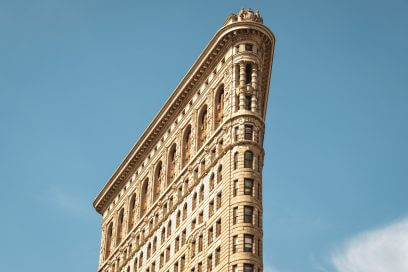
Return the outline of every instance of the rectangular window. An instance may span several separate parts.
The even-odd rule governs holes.
[[[253,272],[254,270],[254,265],[252,264],[244,264],[244,272]]]
[[[244,130],[244,139],[247,140],[252,140],[253,138],[253,126],[251,125],[245,125]]]
[[[175,264],[174,262],[174,272],[179,272],[179,266],[177,261]]]
[[[199,224],[203,223],[203,212],[200,212],[199,215],[198,220]]]
[[[253,222],[253,207],[249,206],[244,206],[244,223],[248,223],[252,224]]]
[[[244,100],[245,104],[245,110],[251,110],[252,100],[252,96],[245,96],[245,102]]]
[[[207,271],[212,271],[212,263],[213,259],[212,255],[210,255],[208,256],[207,265]]]
[[[221,234],[221,219],[219,219],[216,223],[216,237],[219,237]]]
[[[237,224],[238,222],[238,207],[234,207],[233,210],[233,225]]]
[[[254,237],[253,235],[245,234],[244,237],[244,252],[253,252],[253,245]]]
[[[196,225],[196,219],[194,219],[193,221],[192,219],[191,226],[191,230],[193,231],[195,229]]]
[[[219,265],[220,261],[221,248],[219,246],[216,250],[215,255],[215,266]]]
[[[195,240],[192,242],[191,249],[191,258],[194,258],[195,256],[196,245],[196,241]]]
[[[179,248],[180,240],[178,236],[175,240],[175,252],[178,252]]]
[[[186,258],[184,254],[181,258],[180,265],[181,272],[183,272],[185,268],[185,262]]]
[[[211,201],[209,204],[209,217],[211,217],[214,213],[214,201]]]
[[[170,259],[170,247],[171,246],[167,247],[166,252],[166,261],[167,263]]]
[[[160,261],[159,268],[162,268],[164,265],[164,253],[161,253],[160,257]]]
[[[253,179],[251,179],[245,178],[244,181],[244,194],[247,195],[251,195],[252,197],[253,193]]]
[[[253,51],[253,45],[251,44],[245,44],[245,51]]]
[[[181,239],[181,243],[183,246],[186,242],[186,230],[184,229],[182,233]]]
[[[199,236],[198,247],[198,252],[201,252],[203,249],[203,235],[201,235]]]
[[[198,272],[202,272],[202,262],[200,262],[199,264],[198,262],[197,271]]]
[[[233,195],[235,198],[238,194],[238,180],[234,180],[233,185]]]
[[[217,210],[221,208],[222,198],[222,193],[219,193],[217,196],[216,206]]]
[[[213,228],[211,227],[208,231],[208,245],[210,245],[213,241]]]
[[[237,251],[238,240],[238,236],[234,235],[236,236],[233,236],[233,242],[232,253],[236,253]]]
[[[239,272],[238,267],[238,265],[233,265],[232,270],[232,272]]]
[[[234,128],[234,137],[235,141],[238,141],[239,139],[239,127],[237,126],[235,127]]]

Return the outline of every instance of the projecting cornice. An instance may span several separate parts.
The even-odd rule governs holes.
[[[183,105],[187,104],[192,94],[198,90],[196,85],[202,81],[203,77],[207,75],[209,69],[225,50],[229,46],[241,35],[253,34],[261,36],[264,42],[265,47],[264,64],[264,71],[271,71],[271,66],[275,40],[273,34],[267,27],[262,24],[262,18],[249,10],[244,10],[244,15],[242,15],[242,9],[239,15],[230,15],[225,24],[214,36],[173,92],[169,98],[128,154],[98,195],[93,204],[97,212],[101,214],[104,212],[108,205],[126,183],[126,182],[160,139],[160,138],[171,124],[181,110]],[[262,80],[265,91],[265,106],[267,102],[270,78],[270,73],[264,73]],[[263,116],[265,116],[266,110],[264,106]]]

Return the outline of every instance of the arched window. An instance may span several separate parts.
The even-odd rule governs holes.
[[[136,258],[135,258],[133,267],[133,269],[134,267],[133,272],[137,272],[138,259]]]
[[[209,182],[209,189],[211,192],[214,188],[214,174],[211,174],[211,176]]]
[[[238,153],[237,151],[234,155],[234,164],[233,167],[235,171],[238,167]]]
[[[176,228],[179,227],[181,219],[181,212],[179,211],[177,212],[176,221]]]
[[[141,198],[140,213],[140,217],[142,217],[146,211],[148,207],[149,201],[149,181],[147,178],[143,184],[141,194],[140,200]]]
[[[151,245],[149,242],[147,249],[147,251],[146,258],[149,259],[151,255]]]
[[[207,111],[207,105],[204,105],[200,112],[199,119],[198,130],[199,134],[198,138],[199,146],[200,147],[204,144],[207,138],[208,130],[208,120]]]
[[[199,201],[200,203],[203,202],[204,198],[204,185],[202,185],[200,189],[199,197]]]
[[[187,203],[185,203],[183,209],[183,220],[186,220],[187,216],[187,211],[188,213],[187,208]]]
[[[157,200],[160,195],[161,191],[161,184],[163,180],[162,162],[160,161],[159,161],[156,167],[155,174],[154,191],[154,200]]]
[[[171,219],[168,223],[167,230],[167,237],[168,239],[171,235],[172,231],[172,224]]]
[[[111,248],[112,239],[113,229],[113,222],[111,222],[108,226],[106,234],[105,251],[105,259],[106,259],[110,256]]]
[[[198,197],[197,193],[194,193],[192,203],[192,210],[194,211],[197,205],[197,201]]]
[[[133,194],[130,200],[129,207],[129,217],[128,230],[129,232],[132,228],[134,223],[134,218],[136,210],[136,194]]]
[[[176,157],[177,145],[175,144],[174,143],[170,150],[168,161],[168,180],[167,185],[168,185],[173,181],[175,177],[176,165],[177,161]]]
[[[155,252],[157,248],[157,236],[155,236],[153,242],[153,244],[152,251]]]
[[[218,89],[216,94],[215,101],[215,110],[216,108],[214,115],[215,113],[215,127],[218,127],[220,123],[222,123],[224,115],[224,85],[222,84]]]
[[[119,213],[117,225],[117,229],[116,244],[118,246],[122,239],[122,234],[124,218],[124,209],[121,209],[121,211]]]
[[[250,151],[246,151],[244,154],[244,168],[253,168],[253,153]]]
[[[188,193],[189,185],[189,181],[187,178],[184,182],[184,195],[187,195]]]
[[[163,244],[165,240],[165,236],[166,230],[164,226],[161,233],[161,244]]]
[[[191,125],[188,125],[184,132],[183,141],[183,165],[184,167],[189,160],[190,160],[191,156],[191,142],[192,144],[191,137]]]
[[[143,266],[143,252],[141,252],[139,258],[139,268]]]
[[[221,164],[218,168],[217,179],[217,183],[221,182],[222,180],[222,166]]]

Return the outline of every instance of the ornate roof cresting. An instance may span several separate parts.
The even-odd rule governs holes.
[[[254,12],[253,10],[249,8],[247,9],[242,8],[238,14],[232,14],[229,16],[224,24],[224,25],[228,25],[232,23],[244,21],[249,21],[263,23],[263,20],[258,10]]]

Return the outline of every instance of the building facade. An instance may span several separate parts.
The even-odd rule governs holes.
[[[263,233],[262,214],[262,172],[264,153],[263,145],[266,111],[275,39],[270,30],[264,25],[259,13],[243,9],[237,14],[231,14],[190,69],[162,108],[94,201],[94,207],[103,217],[101,225],[102,233],[98,272],[162,272],[245,271],[263,271],[262,242]]]

